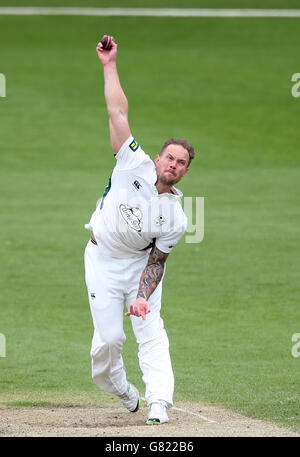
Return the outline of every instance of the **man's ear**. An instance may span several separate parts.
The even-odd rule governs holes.
[[[183,176],[185,176],[189,170],[189,168],[187,167],[185,172]]]
[[[157,164],[159,162],[160,158],[160,157],[158,154],[155,158],[155,164]]]

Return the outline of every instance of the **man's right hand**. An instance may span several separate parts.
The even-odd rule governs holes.
[[[112,48],[108,50],[103,48],[101,41],[98,44],[96,48],[97,53],[100,61],[101,61],[102,65],[104,66],[111,62],[115,62],[116,61],[117,51],[117,45],[114,40],[114,37],[110,37],[111,39]]]
[[[103,49],[103,45],[100,41],[96,48],[99,59],[103,65],[104,85],[104,92],[109,118],[109,123],[111,142],[114,153],[117,154],[121,147],[131,134],[128,121],[128,102],[121,86],[118,74],[116,61],[117,53],[117,45],[112,36],[106,37],[111,45],[111,49]]]

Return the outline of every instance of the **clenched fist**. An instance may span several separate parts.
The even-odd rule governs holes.
[[[96,48],[96,49],[99,59],[103,65],[105,65],[110,62],[112,62],[116,60],[117,50],[117,45],[114,40],[114,36],[110,36],[104,35],[102,39],[98,44]]]

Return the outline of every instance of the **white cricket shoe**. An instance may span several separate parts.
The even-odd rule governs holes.
[[[119,397],[124,406],[131,412],[137,412],[140,407],[140,398],[138,390],[137,390],[133,384],[128,384],[127,391],[124,395],[119,395]]]
[[[169,422],[169,419],[167,413],[167,408],[162,404],[157,402],[150,404],[150,408],[148,414],[148,419],[146,423],[146,424],[151,425],[158,425]]]

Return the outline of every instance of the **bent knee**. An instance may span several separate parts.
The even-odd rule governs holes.
[[[110,360],[111,357],[115,357],[117,353],[121,353],[123,346],[123,344],[126,339],[125,335],[123,334],[110,333],[110,334],[105,335],[105,337],[102,336],[102,341],[96,345],[92,345],[91,351],[91,355],[92,359],[98,359],[104,362]]]

